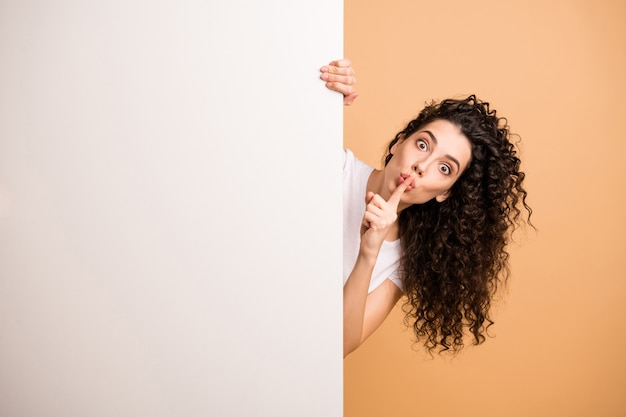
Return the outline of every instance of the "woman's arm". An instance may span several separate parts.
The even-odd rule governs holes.
[[[344,302],[343,336],[344,358],[359,347],[384,321],[403,294],[399,287],[388,278],[371,293],[367,294],[373,268],[367,260],[361,265],[361,259],[357,259],[355,266],[344,288],[343,298]]]
[[[379,195],[368,192],[366,197],[367,203],[362,223],[360,248],[354,267],[344,287],[343,296],[343,325],[344,357],[353,351],[365,341],[384,320],[402,295],[401,290],[387,278],[381,286],[368,295],[368,289],[374,267],[384,240],[397,221],[397,208],[402,194],[411,181],[405,181],[395,189],[387,202]]]

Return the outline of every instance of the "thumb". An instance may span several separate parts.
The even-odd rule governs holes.
[[[352,93],[346,96],[344,96],[344,105],[348,106],[352,105],[354,101],[359,95],[359,93],[355,92]]]

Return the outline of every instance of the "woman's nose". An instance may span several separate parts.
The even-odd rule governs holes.
[[[413,170],[418,177],[420,177],[423,175],[423,171],[422,167],[420,163],[415,163],[412,168],[413,168]]]

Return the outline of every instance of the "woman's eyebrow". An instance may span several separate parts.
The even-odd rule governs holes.
[[[460,171],[460,164],[458,160],[452,156],[448,154],[445,156],[457,165],[457,171]],[[435,136],[431,131],[427,130],[423,130],[423,132],[427,133],[435,144],[438,142],[436,137]]]
[[[448,154],[447,153],[446,157],[456,164],[457,168],[457,171],[460,171],[460,165],[459,161],[455,158]]]
[[[431,131],[427,130],[423,130],[423,132],[427,133],[431,138],[434,143],[437,144],[437,139]]]

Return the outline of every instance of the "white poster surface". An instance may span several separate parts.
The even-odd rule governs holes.
[[[342,124],[342,100],[318,79],[320,66],[342,55],[342,3],[335,0],[296,2],[285,0],[193,1],[99,0],[32,1],[2,0],[0,12],[0,416],[20,417],[167,416],[340,416],[342,412],[340,156]]]

